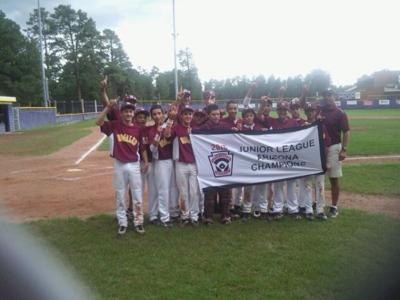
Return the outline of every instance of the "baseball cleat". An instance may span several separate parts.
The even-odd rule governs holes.
[[[253,217],[256,218],[260,218],[262,214],[261,213],[260,211],[256,210],[253,212]]]
[[[125,226],[119,226],[118,231],[118,235],[124,235],[126,233],[127,229],[127,227]]]
[[[135,231],[139,234],[143,235],[145,232],[143,225],[140,224],[140,225],[135,226]]]
[[[171,222],[170,221],[164,222],[161,221],[160,224],[161,227],[168,228],[172,228],[173,226]]]
[[[228,216],[228,218],[221,219],[223,220],[221,221],[223,225],[226,225],[231,224],[231,220]]]
[[[316,216],[317,219],[320,220],[324,221],[328,219],[325,213],[321,212],[323,213],[318,213]]]
[[[203,218],[203,223],[206,225],[212,225],[213,223],[213,219],[211,218]]]
[[[306,215],[306,208],[304,207],[299,207],[299,214],[302,215]]]
[[[248,222],[250,218],[250,213],[242,213],[242,221],[244,222]]]
[[[290,216],[288,217],[290,217],[295,220],[300,220],[303,218],[298,214],[300,213],[292,213],[288,215]]]
[[[332,218],[336,218],[338,215],[339,214],[337,208],[332,206],[329,208],[328,217]]]
[[[314,216],[313,213],[306,213],[305,216],[306,219],[310,221],[314,220]]]

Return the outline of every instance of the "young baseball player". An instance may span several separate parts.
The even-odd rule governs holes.
[[[288,214],[296,220],[301,219],[301,217],[298,213],[299,211],[298,206],[298,202],[296,188],[296,180],[290,179],[285,181],[281,181],[274,183],[274,202],[273,207],[272,216],[277,220],[283,217],[284,198],[285,198],[284,190],[285,182],[287,189],[287,196]],[[278,118],[271,118],[269,121],[272,129],[279,129],[295,127],[297,126],[297,122],[294,120],[288,117],[289,103],[286,101],[280,101],[277,105]]]
[[[142,136],[140,128],[133,123],[135,107],[132,103],[128,102],[123,103],[121,107],[121,120],[111,121],[105,121],[105,117],[110,110],[117,102],[111,101],[109,105],[101,112],[96,121],[96,125],[100,126],[102,132],[108,135],[113,133],[114,139],[113,158],[114,156],[114,173],[113,184],[116,196],[116,212],[119,225],[118,234],[122,235],[126,233],[128,222],[125,206],[125,198],[126,186],[130,187],[134,204],[134,224],[136,232],[144,235],[143,220],[141,180],[141,171],[146,173],[148,166],[148,160],[146,151],[141,142]],[[139,161],[139,149],[144,159],[144,164],[141,170]]]
[[[181,221],[183,226],[190,223],[194,226],[198,227],[199,209],[199,188],[197,178],[197,169],[189,135],[191,132],[191,124],[194,110],[189,106],[181,107],[179,118],[180,116],[180,122],[175,124],[171,129],[167,128],[165,135],[168,138],[172,138],[174,142],[173,144],[175,156],[174,159],[175,160],[176,180],[183,203],[181,210]]]
[[[225,189],[211,190],[205,192],[205,217],[203,221],[205,225],[209,225],[213,223],[213,219],[214,209],[215,203],[218,196],[221,206],[221,220],[223,224],[231,224],[230,212],[229,208],[231,199],[231,189]],[[217,104],[211,104],[207,106],[208,120],[201,128],[203,130],[207,130],[211,131],[221,129],[231,129],[230,125],[220,122],[220,111]]]
[[[313,182],[315,185],[316,213],[317,219],[326,221],[327,217],[324,211],[325,203],[325,174],[309,176],[299,179],[300,187],[303,186],[304,193],[303,197],[304,209],[304,214],[308,220],[313,220],[314,216],[312,202],[312,190]],[[307,117],[307,123],[312,123],[316,121],[318,112],[317,104],[306,103],[304,110]],[[328,132],[323,124],[323,129],[324,143],[326,151],[327,152],[330,145],[330,138]]]
[[[153,126],[148,127],[148,138],[153,158],[153,164],[155,175],[155,181],[157,196],[157,201],[149,203],[149,216],[150,222],[154,224],[158,223],[158,214],[160,217],[160,223],[163,227],[168,228],[172,226],[170,219],[171,186],[176,185],[175,180],[175,175],[172,158],[172,140],[164,135],[165,127],[163,127],[164,121],[164,113],[162,107],[157,104],[151,107],[150,112],[151,116],[155,123]],[[172,124],[167,125],[172,127]]]

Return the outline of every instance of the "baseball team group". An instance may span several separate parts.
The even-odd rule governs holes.
[[[297,220],[302,218],[324,220],[337,217],[338,213],[339,187],[339,178],[343,176],[341,163],[346,157],[349,138],[349,127],[347,115],[336,105],[334,91],[327,89],[322,94],[322,99],[312,103],[306,102],[307,90],[306,85],[300,97],[287,102],[280,98],[276,105],[277,118],[270,116],[274,102],[267,96],[262,96],[257,111],[246,106],[240,113],[236,101],[228,101],[225,108],[218,107],[214,91],[204,91],[203,96],[204,109],[196,109],[191,108],[191,93],[188,89],[179,92],[177,100],[169,104],[167,110],[158,104],[152,105],[149,111],[137,106],[136,96],[128,95],[121,100],[107,98],[107,79],[100,81],[100,90],[104,108],[97,118],[96,123],[109,138],[110,152],[114,164],[113,183],[116,201],[116,214],[118,221],[118,236],[126,233],[129,221],[133,220],[134,230],[140,234],[145,234],[144,223],[143,201],[146,190],[149,224],[171,228],[175,222],[183,226],[211,225],[214,221],[214,213],[220,214],[222,224],[230,224],[232,220],[239,219],[246,223],[251,217],[267,220],[278,220],[286,215]],[[316,175],[266,184],[231,188],[208,189],[204,192],[200,190],[197,177],[197,168],[190,138],[191,130],[199,130],[211,132],[223,129],[234,132],[278,130],[307,125],[317,120],[321,120],[323,127],[323,136],[326,154],[326,167],[331,186],[331,205],[325,208],[325,175]],[[304,110],[305,119],[301,118],[301,110]],[[126,206],[126,193],[130,197]]]

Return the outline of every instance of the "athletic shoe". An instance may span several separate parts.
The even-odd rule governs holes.
[[[168,228],[169,228],[173,227],[172,223],[170,221],[164,222],[161,221],[160,223],[161,227]]]
[[[118,231],[118,235],[124,235],[126,233],[127,229],[127,227],[125,226],[119,226]]]
[[[242,217],[241,217],[243,222],[248,222],[250,218],[250,213],[242,213]]]
[[[180,217],[178,216],[171,216],[170,219],[172,223],[179,223],[180,221]]]
[[[262,215],[260,211],[256,210],[253,212],[253,217],[256,218],[260,218]]]
[[[299,214],[302,215],[306,215],[306,208],[304,207],[299,207]]]
[[[328,217],[332,218],[336,218],[338,215],[339,214],[337,208],[332,206],[329,208]]]
[[[133,220],[134,216],[133,214],[133,210],[129,209],[126,210],[126,215],[128,219],[129,220]]]
[[[241,207],[237,205],[235,205],[233,209],[230,210],[232,218],[240,218],[241,211]]]
[[[193,220],[190,222],[193,227],[198,227],[199,225],[199,221],[195,220]]]
[[[143,225],[140,224],[140,225],[135,226],[135,231],[139,234],[143,235],[145,232]]]
[[[203,223],[206,225],[212,225],[213,223],[213,219],[211,218],[203,218]]]
[[[284,216],[285,215],[281,212],[276,212],[272,211],[270,214],[270,216],[271,216],[273,220],[279,220],[283,218]]]
[[[190,224],[190,223],[189,219],[188,219],[181,220],[181,224],[180,222],[181,227],[185,227],[186,225]]]
[[[161,222],[157,219],[153,219],[149,221],[149,224],[154,225],[159,225],[160,223]]]
[[[306,213],[305,216],[306,219],[310,221],[311,221],[315,218],[314,217],[313,213]]]
[[[229,218],[223,218],[225,219],[221,219],[223,220],[221,221],[223,225],[226,225],[231,224],[231,219]]]
[[[288,208],[289,207],[285,206],[283,208],[283,213],[284,215],[288,214]]]
[[[290,216],[288,217],[290,217],[295,220],[300,220],[303,218],[298,214],[300,213],[292,213],[288,215]]]
[[[328,219],[325,213],[321,212],[323,213],[318,213],[316,216],[317,219],[323,221],[327,220]]]

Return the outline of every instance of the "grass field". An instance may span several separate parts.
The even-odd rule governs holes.
[[[0,135],[0,154],[11,154],[24,156],[27,155],[47,155],[57,151],[64,147],[69,145],[75,141],[89,134],[90,132],[89,128],[94,126],[94,119],[85,121],[68,124],[60,124],[53,126],[47,126],[36,129],[23,131],[10,135]]]
[[[399,117],[400,119],[400,109],[392,108],[388,108],[386,109],[349,109],[345,110],[346,113],[350,118],[354,116],[355,117]]]
[[[238,221],[228,226],[215,224],[211,227],[165,229],[158,227],[146,226],[146,236],[137,236],[131,228],[123,238],[116,239],[116,220],[111,216],[99,216],[84,220],[75,218],[67,219],[39,221],[25,225],[47,241],[59,251],[62,257],[80,273],[92,289],[104,299],[264,299],[337,299],[372,298],[390,293],[391,289],[398,288],[400,261],[398,254],[400,250],[400,221],[381,215],[372,215],[353,210],[342,210],[339,219],[322,222],[296,221],[288,219],[275,222],[252,220],[246,225]]]
[[[397,162],[359,164],[343,165],[343,172],[345,180],[340,180],[340,188],[344,191],[355,193],[365,194],[382,195],[392,197],[400,197],[400,187],[398,178],[400,173],[400,161],[395,161]],[[326,177],[326,186],[329,190],[329,181]]]

